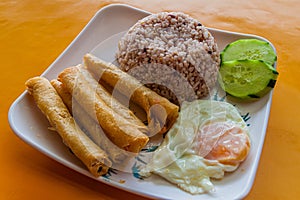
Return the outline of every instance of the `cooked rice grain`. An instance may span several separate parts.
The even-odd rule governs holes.
[[[215,85],[220,62],[219,50],[213,36],[199,21],[183,13],[177,12],[163,12],[156,14],[150,15],[138,21],[123,37],[119,42],[119,48],[117,54],[117,58],[121,69],[132,75],[163,96],[176,103],[180,103],[185,100],[189,101],[209,95],[209,90]]]

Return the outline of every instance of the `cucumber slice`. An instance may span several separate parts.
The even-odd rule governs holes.
[[[222,62],[219,72],[219,78],[218,80],[220,85],[225,92],[230,95],[236,97],[243,99],[248,99],[259,98],[263,96],[269,92],[275,85],[278,73],[272,66],[263,61],[259,60],[236,60],[232,61]]]
[[[223,51],[221,53],[221,58],[222,62],[224,62],[234,60],[243,60],[247,59],[256,60],[262,60],[266,62],[272,66],[277,59],[277,57],[273,49],[269,43],[267,42],[256,39],[241,39],[227,45]]]

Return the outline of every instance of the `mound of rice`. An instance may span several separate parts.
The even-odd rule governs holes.
[[[207,96],[211,88],[215,85],[220,62],[219,50],[213,36],[200,22],[185,14],[180,12],[164,12],[150,15],[138,21],[123,37],[119,42],[117,57],[121,69],[127,72],[161,95],[178,104],[185,100],[189,101]]]

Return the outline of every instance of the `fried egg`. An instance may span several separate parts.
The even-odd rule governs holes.
[[[244,161],[248,154],[250,147],[249,131],[247,125],[235,107],[229,103],[209,100],[198,100],[191,102],[183,102],[180,113],[177,121],[169,131],[164,140],[155,152],[147,165],[141,169],[140,174],[147,177],[154,173],[177,185],[180,188],[190,193],[195,194],[214,191],[214,186],[210,178],[220,179],[224,177],[225,172],[231,172],[237,169],[240,163]]]

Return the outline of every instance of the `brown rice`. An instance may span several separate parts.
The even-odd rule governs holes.
[[[121,69],[132,75],[149,87],[163,96],[178,104],[185,100],[192,100],[209,95],[209,90],[215,85],[220,62],[219,50],[213,36],[200,22],[185,14],[180,12],[162,12],[150,15],[138,21],[123,37],[119,42],[117,57]]]

